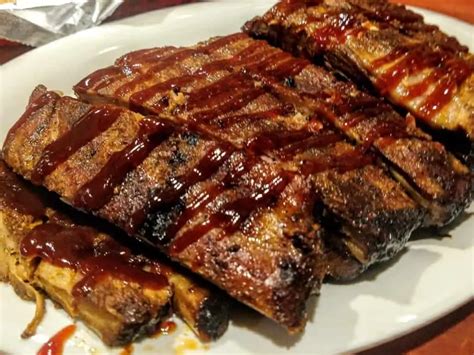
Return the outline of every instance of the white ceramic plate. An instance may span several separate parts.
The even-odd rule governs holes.
[[[410,242],[405,252],[391,262],[369,271],[358,281],[345,285],[324,285],[321,296],[310,307],[310,320],[303,335],[297,338],[290,337],[276,325],[248,310],[242,310],[235,314],[230,328],[223,338],[207,347],[197,346],[199,352],[218,353],[265,353],[272,354],[290,351],[296,353],[330,353],[349,352],[372,346],[411,331],[449,312],[471,299],[474,293],[474,218],[467,213],[448,231],[453,238],[429,238]],[[212,36],[236,32],[245,21],[264,12],[272,5],[273,1],[223,1],[215,3],[203,3],[177,7],[149,13],[81,32],[32,51],[0,67],[0,142],[4,139],[7,130],[20,115],[33,88],[39,83],[70,94],[72,85],[95,69],[111,64],[115,58],[133,49],[167,45],[189,45]],[[21,301],[7,285],[0,285],[0,351],[21,354],[33,354],[53,334],[72,321],[63,311],[49,307],[47,315],[36,336],[28,340],[20,340],[20,334],[34,312],[34,304]],[[184,325],[179,322],[175,335],[146,340],[134,346],[136,354],[153,353],[172,353],[190,347],[182,344],[191,342],[193,337]],[[436,13],[420,10],[429,22],[435,23],[474,50],[474,26]],[[120,349],[106,349],[95,335],[79,323],[77,331],[67,347],[67,353],[87,353],[95,350],[101,353],[117,353]]]

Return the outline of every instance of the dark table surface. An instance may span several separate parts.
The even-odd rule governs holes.
[[[365,355],[406,353],[412,355],[439,355],[459,354],[474,355],[474,300],[442,318],[416,331],[361,353]],[[453,16],[470,23],[474,25],[474,0],[452,0],[448,1],[430,0],[399,0],[399,2],[426,8]],[[144,12],[196,1],[190,0],[126,0],[106,22],[130,16]],[[0,39],[0,65],[32,49],[31,47],[13,44],[4,44]]]

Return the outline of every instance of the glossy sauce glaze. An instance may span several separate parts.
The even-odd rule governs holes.
[[[73,87],[76,92],[84,92],[84,93],[93,88],[99,90],[107,86],[111,83],[118,79],[116,78],[124,75],[121,69],[115,66],[111,66],[106,68],[100,69],[89,75]]]
[[[392,64],[375,80],[375,85],[384,95],[390,93],[401,83],[403,79],[414,75],[428,68],[434,69],[424,79],[417,83],[408,85],[398,100],[408,101],[421,96],[429,91],[431,87],[436,86],[418,107],[413,109],[419,117],[429,122],[444,106],[450,102],[457,89],[472,73],[472,69],[467,62],[458,56],[458,52],[464,52],[465,48],[455,42],[449,41],[445,43],[422,43],[412,47],[402,47],[396,48],[386,55],[372,62],[368,69],[374,71],[388,64]],[[412,35],[419,31],[436,31],[437,27],[431,27],[422,23],[422,17],[393,5],[389,6],[377,7],[376,11],[369,11],[355,4],[349,9],[335,5],[334,9],[325,5],[320,6],[318,11],[314,9],[308,10],[302,15],[304,19],[290,28],[291,32],[298,33],[311,28],[311,45],[307,46],[312,55],[316,56],[327,50],[331,50],[331,45],[343,43],[349,34],[355,35],[359,32],[368,31],[361,25],[365,21],[375,21],[379,30],[391,26],[399,31],[403,36],[406,32]],[[285,17],[304,7],[310,7],[314,4],[306,4],[300,1],[279,3],[267,17],[266,22],[283,23]],[[314,5],[321,5],[317,0]],[[313,27],[314,22],[319,25]]]
[[[21,254],[26,257],[32,258],[36,257],[46,260],[56,266],[69,268],[79,271],[84,277],[73,287],[73,296],[78,297],[87,296],[93,289],[96,283],[109,276],[136,283],[152,289],[160,289],[168,285],[167,278],[159,274],[146,272],[142,269],[142,265],[136,263],[129,251],[110,238],[99,241],[97,231],[89,227],[70,225],[63,225],[55,223],[45,223],[36,227],[21,240],[20,247]]]
[[[78,150],[106,130],[119,118],[122,109],[110,106],[98,106],[90,109],[71,129],[56,140],[49,144],[44,150],[32,173],[31,180],[36,184],[41,184],[46,176],[52,173],[59,165],[63,163]]]
[[[392,110],[387,104],[380,100],[365,95],[361,95],[356,98],[347,95],[336,98],[327,99],[328,104],[323,103],[321,96],[326,93],[315,92],[307,93],[303,91],[303,95],[312,99],[318,100],[318,112],[334,125],[350,136],[355,136],[364,149],[369,149],[372,144],[381,138],[387,137],[398,138],[404,138],[409,136],[406,120],[396,114],[391,114]]]
[[[211,109],[214,117],[233,111],[240,109],[258,97],[264,94],[264,89],[257,87],[241,72],[237,72],[223,78],[207,86],[196,90],[191,94],[186,102],[186,110],[191,111],[196,109],[207,108],[191,116],[193,121],[202,121],[207,119]]]
[[[47,204],[44,198],[37,191],[33,191],[22,179],[17,176],[6,166],[4,162],[0,160],[0,199],[1,203],[21,213],[24,213],[33,217],[36,219],[41,219],[45,216]]]
[[[343,44],[349,35],[354,35],[363,30],[361,18],[357,12],[352,9],[325,5],[322,1],[314,0],[308,1],[288,1],[280,2],[273,10],[267,20],[271,21],[276,19],[276,23],[283,23],[284,19],[304,8],[304,12],[299,16],[300,20],[291,26],[291,31],[296,33],[301,32],[308,28],[312,28],[309,36],[314,44],[317,44],[311,48],[311,55],[318,55],[321,49],[325,50],[337,44]]]
[[[137,136],[134,141],[121,151],[114,153],[109,159],[106,164],[97,175],[77,191],[74,200],[74,205],[78,207],[90,209],[99,209],[109,201],[113,194],[115,187],[120,184],[128,173],[133,170],[145,160],[152,150],[169,137],[171,133],[175,131],[176,127],[169,121],[157,117],[147,116],[140,121],[140,127]]]
[[[361,25],[360,18],[355,14],[348,11],[336,11],[330,10],[324,14],[322,19],[313,19],[309,18],[307,24],[318,22],[321,22],[323,25],[316,28],[312,31],[311,36],[317,45],[325,49],[327,49],[335,45],[343,44],[349,35],[357,35],[357,33],[365,30]]]
[[[219,222],[219,213],[214,217],[209,217],[214,219],[214,226],[209,219],[203,223],[203,226],[199,227],[197,233],[190,231],[186,232],[182,241],[176,241],[175,237],[180,230],[194,217],[205,210],[207,206],[211,204],[219,195],[227,189],[237,185],[239,181],[243,176],[251,171],[257,164],[262,162],[257,156],[251,154],[234,166],[228,171],[223,179],[213,184],[202,191],[199,195],[189,202],[186,208],[172,224],[167,228],[167,240],[173,241],[171,248],[176,254],[180,248],[183,250],[193,242],[197,241],[206,233],[215,227],[225,223],[224,219]],[[258,208],[258,205],[253,205],[246,211],[250,214],[254,208]],[[229,233],[233,231],[232,225],[227,225],[230,229],[222,231]],[[245,219],[241,216],[240,221],[235,227],[239,225]]]
[[[168,55],[163,56],[156,64],[150,66],[145,73],[142,72],[144,64],[138,64],[134,67],[141,71],[132,80],[128,80],[114,90],[114,96],[122,96],[133,92],[136,87],[144,83],[153,79],[156,74],[162,71],[167,69],[175,64],[185,60],[196,54],[196,52],[194,49],[184,48],[183,49],[179,49]]]
[[[38,350],[37,355],[62,355],[64,350],[65,343],[71,338],[76,330],[76,325],[69,325],[58,332],[52,337]]]
[[[167,107],[169,98],[167,96],[171,89],[177,92],[186,87],[190,88],[186,90],[187,94],[191,89],[184,111],[190,111],[198,107],[212,107],[219,103],[220,107],[202,111],[193,115],[194,121],[205,121],[223,113],[241,108],[264,93],[262,89],[255,86],[249,78],[253,72],[267,72],[282,79],[290,75],[295,75],[303,70],[310,62],[301,59],[291,60],[291,56],[285,52],[266,49],[255,41],[248,41],[247,45],[234,55],[227,58],[211,60],[192,73],[186,72],[177,77],[166,80],[137,91],[130,90],[131,94],[129,104],[132,109],[140,112],[157,114]],[[205,53],[211,55],[218,49],[229,45],[238,40],[249,40],[245,35],[241,34],[222,38],[194,50],[198,53]],[[193,88],[197,82],[220,71],[228,71],[229,75],[215,82],[201,88]],[[149,69],[144,76],[135,78],[133,86],[144,85],[147,80],[156,77],[158,64]],[[163,64],[161,58],[157,63]],[[174,62],[176,67],[180,62]],[[242,71],[237,70],[242,66]]]
[[[186,231],[179,237],[173,240],[169,250],[171,254],[179,254],[213,229],[218,228],[222,230],[225,235],[229,235],[237,231],[241,225],[250,215],[254,211],[258,208],[271,205],[273,200],[277,199],[291,179],[289,172],[284,174],[278,175],[268,182],[264,184],[247,195],[225,204],[218,211],[213,213],[202,223]]]
[[[7,134],[6,142],[15,134],[18,129],[28,120],[40,110],[48,104],[54,104],[60,97],[59,95],[51,91],[48,91],[37,98],[28,104],[26,110],[10,129]]]
[[[426,97],[422,103],[416,110],[422,118],[430,119],[446,105],[452,98],[456,90],[472,73],[472,71],[464,60],[448,52],[437,51],[432,49],[428,44],[422,44],[412,48],[397,48],[387,55],[372,62],[371,66],[372,70],[376,70],[387,65],[388,67],[376,81],[376,86],[381,90],[383,94],[389,93],[393,90],[406,78],[416,74],[426,69],[432,70],[429,74],[425,74],[425,78],[418,82],[407,86],[405,92],[400,96],[404,100],[411,100],[425,94],[434,85],[434,89]]]

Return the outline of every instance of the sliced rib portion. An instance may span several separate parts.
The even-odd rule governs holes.
[[[19,296],[25,299],[41,298],[42,292],[62,306],[72,317],[80,319],[98,334],[107,345],[115,346],[128,343],[139,337],[155,331],[156,325],[174,310],[196,333],[204,341],[216,339],[227,329],[229,314],[228,303],[219,291],[181,272],[168,262],[152,259],[132,251],[115,240],[111,236],[123,238],[118,232],[98,221],[79,214],[63,204],[54,196],[29,184],[9,170],[0,160],[0,242],[2,257],[0,280],[11,283]],[[23,335],[32,335],[33,328]]]
[[[263,16],[254,19],[245,25],[245,30],[253,36],[266,39],[284,49],[296,54],[324,63],[360,84],[371,87],[395,104],[408,111],[425,124],[438,129],[464,132],[472,142],[474,138],[474,56],[455,39],[444,34],[436,27],[424,24],[422,17],[400,5],[390,4],[385,0],[345,0],[299,1],[280,1]]]
[[[158,117],[144,116],[110,105],[93,106],[43,90],[36,90],[25,114],[10,132],[5,143],[4,158],[17,172],[57,193],[69,203],[106,219],[136,237],[162,250],[175,260],[211,281],[239,300],[249,305],[293,331],[300,330],[304,324],[306,300],[326,271],[321,259],[320,240],[317,236],[318,228],[312,217],[314,198],[309,181],[283,169],[280,165],[236,150],[230,145]]]
[[[434,142],[382,101],[357,90],[353,85],[336,80],[331,74],[303,59],[298,59],[261,41],[253,40],[243,34],[235,34],[225,37],[217,38],[191,48],[158,48],[129,53],[116,61],[115,66],[96,71],[75,86],[76,93],[82,98],[92,102],[114,102],[145,113],[168,113],[174,118],[190,122],[211,133],[240,146],[249,144],[251,148],[262,144],[261,139],[254,141],[255,137],[265,132],[278,130],[294,131],[315,123],[321,121],[328,122],[354,141],[358,142],[363,149],[373,148],[383,156],[398,181],[405,185],[410,194],[429,212],[423,224],[439,226],[446,224],[456,217],[470,201],[470,186],[468,170],[439,144]],[[289,119],[287,117],[295,107],[304,115]],[[308,123],[307,117],[319,118]]]
[[[317,113],[341,132],[362,148],[372,150],[379,153],[394,178],[400,182],[414,199],[429,211],[423,225],[440,227],[450,222],[468,206],[472,199],[472,188],[469,169],[451,154],[438,142],[433,141],[430,136],[417,129],[412,115],[404,119],[385,102],[360,91],[353,85],[340,81],[324,70],[310,64],[300,72],[282,79],[272,68],[271,63],[263,60],[259,72],[254,72],[250,69],[254,78],[263,82],[288,101],[300,108],[305,108]],[[286,65],[296,65],[300,60],[287,55]],[[294,96],[293,91],[299,94]]]

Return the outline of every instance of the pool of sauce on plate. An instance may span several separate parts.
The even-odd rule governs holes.
[[[72,336],[76,330],[76,325],[69,325],[58,332],[53,336],[38,350],[37,355],[62,355],[66,343]]]

